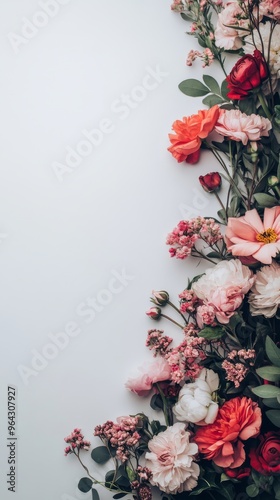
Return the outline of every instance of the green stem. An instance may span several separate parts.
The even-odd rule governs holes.
[[[167,303],[175,310],[180,314],[186,324],[188,324],[187,320],[186,319],[182,313],[172,302],[168,301]]]
[[[162,317],[170,321],[182,329],[184,329],[184,326],[181,325],[177,322],[171,318],[163,314],[161,314],[160,317]]]
[[[172,425],[173,422],[169,420],[172,420],[172,418],[170,415],[168,405],[165,397],[158,383],[157,382],[156,386],[158,390],[162,400],[163,404],[163,411],[166,425],[168,426]]]
[[[225,212],[225,216],[227,219],[227,212],[225,207],[222,201],[217,192],[218,191],[213,191],[220,205],[224,211]]]
[[[268,108],[267,104],[263,95],[261,92],[257,92],[259,93],[257,95],[264,112],[269,120],[272,120],[272,116]]]

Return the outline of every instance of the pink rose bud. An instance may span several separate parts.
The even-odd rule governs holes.
[[[164,306],[168,303],[169,299],[169,295],[166,291],[160,290],[162,291],[154,291],[154,290],[152,291],[153,295],[152,302],[160,306]]]
[[[159,319],[161,315],[161,309],[158,307],[151,307],[146,313],[148,316],[155,320]]]
[[[209,172],[211,173],[199,177],[199,181],[204,190],[210,193],[215,191],[219,189],[221,185],[222,180],[220,174],[217,172]]]

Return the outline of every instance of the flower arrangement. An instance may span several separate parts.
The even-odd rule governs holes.
[[[203,75],[203,82],[192,78],[184,81],[178,86],[186,96],[203,97],[204,109],[174,122],[168,150],[179,163],[194,164],[199,162],[202,149],[215,157],[221,171],[198,176],[201,186],[211,196],[216,196],[221,206],[216,218],[201,217],[180,221],[167,237],[171,257],[206,259],[209,266],[203,274],[193,277],[179,296],[179,306],[172,303],[167,291],[154,291],[151,300],[152,306],[146,313],[154,321],[166,320],[176,324],[183,334],[179,346],[159,328],[149,330],[146,345],[154,355],[151,362],[140,369],[138,376],[127,381],[127,388],[142,397],[151,395],[151,407],[158,416],[152,420],[142,413],[119,418],[97,426],[93,434],[101,439],[101,445],[92,450],[91,457],[96,464],[114,463],[101,483],[96,480],[82,460],[83,452],[91,447],[77,428],[66,439],[65,455],[74,454],[88,474],[77,485],[82,492],[91,492],[93,500],[98,500],[99,494],[95,484],[101,484],[111,491],[115,500],[129,495],[136,500],[152,500],[154,491],[160,493],[163,500],[197,497],[203,499],[242,499],[251,497],[263,500],[280,499],[280,190],[280,100],[279,96],[280,46],[280,0],[174,0],[171,9],[180,13],[190,26],[189,34],[197,39],[202,50],[191,50],[186,59],[190,67],[198,57],[205,67],[215,64],[220,65],[224,78],[221,85],[210,75]],[[219,191],[222,182],[227,188],[226,202],[220,198]],[[170,317],[164,312],[170,308],[178,318]]]

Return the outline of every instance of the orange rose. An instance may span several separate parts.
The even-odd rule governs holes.
[[[206,138],[213,129],[219,116],[219,108],[217,105],[207,110],[201,110],[196,114],[192,115],[189,117],[183,117],[182,121],[178,120],[173,123],[172,128],[176,134],[169,134],[171,145],[168,149],[178,162],[182,162],[185,160],[189,163],[196,163],[198,160],[200,155],[201,139]]]
[[[206,459],[211,460],[218,466],[225,468],[234,468],[239,467],[245,462],[245,458],[244,446],[242,442],[252,437],[258,436],[262,420],[261,415],[261,411],[257,404],[247,397],[237,397],[225,402],[220,409],[217,417],[214,423],[198,429],[194,438],[199,448],[199,452],[203,454]]]

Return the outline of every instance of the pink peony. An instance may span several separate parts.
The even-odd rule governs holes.
[[[246,212],[244,216],[237,218],[229,218],[226,233],[226,242],[228,250],[235,256],[248,258],[249,257],[253,258],[254,262],[258,261],[264,264],[271,264],[273,259],[280,250],[280,205],[272,208],[265,208],[264,213],[263,222],[255,209]]]
[[[233,0],[233,1],[227,3],[222,11],[218,16],[218,20],[215,31],[215,40],[216,46],[223,48],[227,50],[239,50],[242,46],[242,37],[246,36],[249,32],[245,31],[248,27],[249,23],[248,19],[245,17],[244,12],[237,1]],[[238,31],[238,27],[243,28]]]
[[[176,423],[154,437],[149,441],[148,445],[150,452],[147,452],[145,457],[147,462],[147,466],[153,475],[150,481],[152,485],[158,486],[161,491],[172,494],[176,494],[177,492],[190,491],[196,486],[200,470],[198,465],[193,462],[194,458],[198,451],[198,446],[194,443],[189,443],[190,433],[185,430],[185,424],[181,423]]]
[[[139,374],[135,378],[131,378],[126,382],[125,386],[130,390],[140,396],[144,396],[148,394],[152,388],[153,384],[157,382],[162,381],[169,380],[171,375],[171,370],[169,364],[163,358],[159,358],[150,363],[145,363],[143,366],[139,368]]]
[[[227,110],[221,109],[218,120],[215,126],[215,131],[224,136],[236,141],[241,141],[243,145],[247,145],[248,141],[255,141],[260,140],[261,136],[269,136],[269,131],[272,127],[270,120],[255,114],[247,115],[239,110]]]
[[[205,305],[213,307],[207,313],[214,313],[217,320],[223,324],[227,324],[230,318],[241,305],[245,295],[250,289],[254,282],[253,273],[245,266],[243,266],[239,260],[231,260],[229,261],[221,261],[213,268],[207,269],[204,275],[195,282],[192,287],[197,297],[202,300]],[[199,328],[203,328],[204,312],[200,307],[197,310],[197,320]]]

